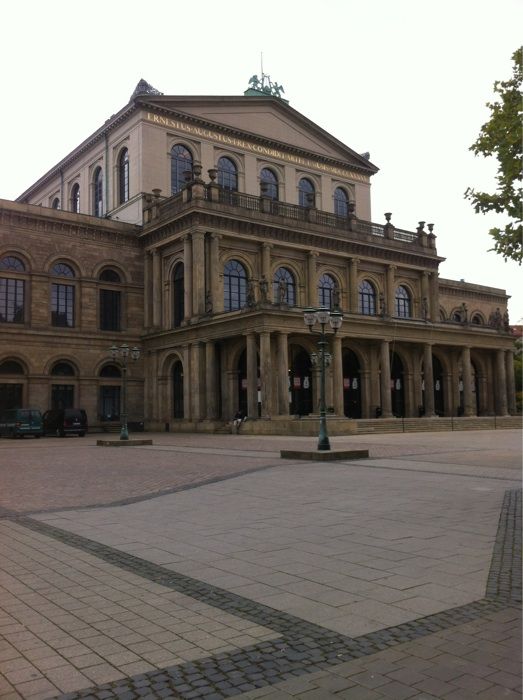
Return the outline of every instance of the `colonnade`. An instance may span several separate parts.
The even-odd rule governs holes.
[[[394,352],[404,358],[401,375],[405,417],[419,417],[421,405],[424,417],[434,417],[436,413],[435,389],[444,399],[439,415],[453,416],[496,415],[503,416],[516,413],[513,350],[478,350],[468,346],[447,348],[431,343],[391,343],[387,340],[359,343],[359,385],[361,389],[361,418],[391,418],[394,414],[391,386],[391,358]],[[238,360],[243,349],[246,357],[246,377],[242,377],[247,414],[254,418],[270,419],[289,415],[289,374],[292,362],[290,355],[291,346],[308,352],[311,347],[310,336],[303,337],[283,331],[249,330],[239,339],[195,341],[176,349],[176,356],[184,367],[184,418],[195,421],[229,419],[238,408],[240,374]],[[343,351],[354,348],[339,334],[329,336],[332,365],[327,369],[326,382],[327,404],[336,416],[344,416],[344,386]],[[153,402],[152,412],[162,416],[161,421],[172,418],[169,363],[166,358],[162,363],[167,369],[161,378],[148,371],[147,385],[158,384],[149,394]],[[313,414],[317,412],[319,393],[319,369],[310,367],[313,404]],[[442,374],[436,378],[434,372],[435,356]],[[157,369],[154,362],[148,366]]]

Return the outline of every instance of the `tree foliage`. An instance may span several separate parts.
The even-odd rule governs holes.
[[[499,96],[498,100],[487,104],[491,112],[490,120],[482,126],[478,139],[470,148],[476,155],[494,156],[498,159],[497,182],[497,190],[493,193],[478,192],[469,187],[464,196],[471,201],[476,213],[496,212],[506,214],[510,220],[503,228],[492,228],[489,232],[495,241],[493,250],[507,259],[512,259],[521,264],[523,258],[522,243],[522,174],[521,170],[523,150],[522,139],[522,101],[521,90],[523,74],[523,47],[519,47],[513,54],[513,75],[509,81],[495,81],[493,90]]]

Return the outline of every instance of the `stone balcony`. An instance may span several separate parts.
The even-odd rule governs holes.
[[[312,207],[306,207],[275,200],[265,196],[257,196],[226,190],[213,182],[207,184],[200,180],[193,180],[186,185],[182,191],[170,197],[161,197],[159,190],[154,190],[152,195],[145,195],[144,208],[144,225],[145,229],[163,224],[190,208],[196,207],[212,212],[224,214],[235,218],[248,216],[251,221],[265,224],[270,223],[280,226],[307,228],[320,228],[324,234],[327,229],[335,234],[350,238],[364,240],[382,245],[386,241],[388,245],[396,243],[426,254],[436,256],[436,237],[433,231],[433,224],[428,224],[428,230],[425,230],[425,222],[421,222],[415,232],[397,228],[390,222],[391,214],[387,213],[385,225],[359,219],[350,203],[347,216],[341,216]]]

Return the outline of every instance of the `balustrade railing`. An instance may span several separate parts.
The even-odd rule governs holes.
[[[326,211],[309,208],[297,205],[220,188],[216,188],[211,194],[210,188],[206,186],[203,191],[205,201],[214,201],[217,193],[217,203],[254,212],[268,214],[298,221],[315,223],[329,228],[347,231],[357,234],[362,234],[384,239],[386,235],[385,226],[376,223],[360,220],[356,218],[343,217]],[[159,202],[159,216],[163,219],[178,212],[184,201],[191,202],[191,188],[183,191],[176,194]],[[413,244],[419,240],[419,234],[390,226],[389,236],[394,240]]]

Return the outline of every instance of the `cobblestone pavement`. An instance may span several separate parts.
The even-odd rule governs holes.
[[[517,431],[504,431],[501,449],[492,448],[494,433],[366,436],[372,459],[344,464],[281,463],[275,451],[288,446],[290,440],[221,436],[213,444],[211,436],[159,436],[153,449],[125,449],[125,460],[131,462],[130,483],[122,488],[123,452],[71,440],[22,443],[0,442],[0,480],[3,516],[0,520],[0,698],[188,698],[354,698],[358,700],[389,698],[521,698],[521,494],[519,489],[520,441]],[[35,476],[34,490],[48,478],[44,491],[16,500]],[[102,485],[111,489],[97,505]]]

